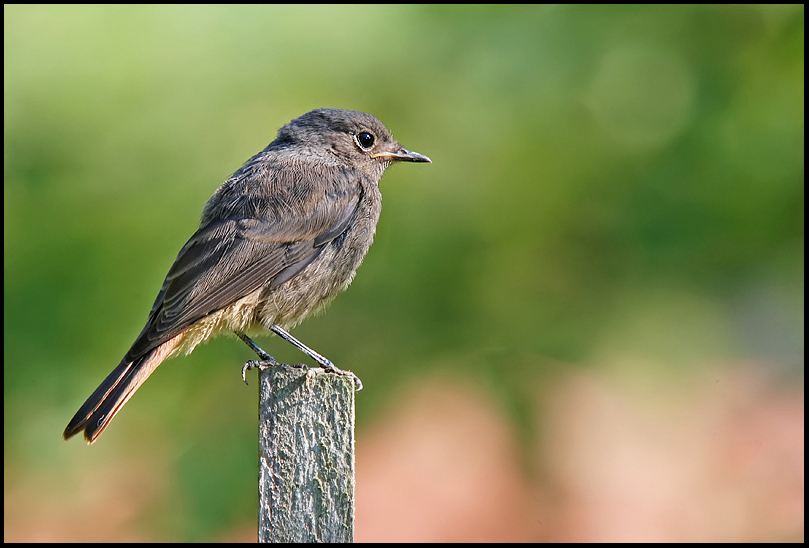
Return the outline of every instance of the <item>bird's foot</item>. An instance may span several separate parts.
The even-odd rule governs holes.
[[[242,377],[245,384],[248,384],[246,378],[247,371],[254,369],[258,369],[262,371],[270,367],[278,366],[282,366],[305,369],[309,370],[310,368],[305,364],[300,363],[296,364],[286,364],[279,362],[270,356],[270,360],[251,360],[245,363],[242,369]]]
[[[318,362],[326,371],[351,378],[354,384],[356,391],[362,391],[363,385],[359,377],[352,372],[347,370],[343,370],[337,367],[329,360],[321,356],[322,360],[317,360]]]

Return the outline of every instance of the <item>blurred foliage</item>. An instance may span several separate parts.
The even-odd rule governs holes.
[[[108,463],[123,455],[164,455],[168,484],[149,526],[155,538],[207,540],[255,515],[255,386],[246,389],[237,377],[249,350],[236,340],[219,339],[159,369],[92,451],[60,439],[64,424],[134,341],[175,254],[195,229],[202,206],[221,181],[275,137],[276,128],[314,107],[366,110],[381,119],[405,146],[430,156],[434,164],[395,166],[380,183],[386,201],[375,243],[350,290],[323,316],[300,325],[295,335],[362,378],[367,388],[357,397],[360,430],[402,380],[438,368],[481,379],[521,421],[527,415],[520,393],[549,366],[580,366],[611,350],[651,356],[677,370],[713,357],[755,359],[793,378],[803,371],[804,121],[804,9],[794,6],[4,6],[4,429],[6,479],[45,472],[58,476],[79,462]],[[296,351],[274,338],[263,346],[283,360],[301,360]]]

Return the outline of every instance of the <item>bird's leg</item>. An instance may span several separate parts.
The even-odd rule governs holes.
[[[356,375],[349,371],[342,370],[338,368],[329,360],[320,354],[305,345],[277,324],[272,324],[270,329],[282,338],[290,343],[313,359],[325,369],[331,372],[341,375],[351,377],[356,387],[357,391],[361,390],[363,386],[361,381]]]
[[[257,354],[262,361],[267,362],[267,365],[278,365],[278,362],[270,355],[262,349],[249,337],[243,333],[236,332],[235,334]]]
[[[244,364],[242,371],[242,378],[247,385],[246,376],[247,371],[256,368],[263,370],[268,367],[282,365],[277,360],[262,349],[250,338],[244,333],[235,332],[235,334],[257,354],[261,360],[250,360]],[[293,364],[292,367],[300,367],[307,368],[306,364]]]

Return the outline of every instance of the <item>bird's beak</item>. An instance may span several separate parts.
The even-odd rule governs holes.
[[[385,151],[371,155],[371,158],[382,158],[394,161],[425,162],[431,163],[430,158],[416,152],[410,151],[404,148],[400,148],[399,150],[393,152]]]

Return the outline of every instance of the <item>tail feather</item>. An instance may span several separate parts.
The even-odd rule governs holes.
[[[131,362],[123,360],[107,377],[80,408],[63,432],[63,438],[67,439],[83,431],[85,438],[91,445],[104,430],[117,413],[140,386],[151,374],[172,352],[182,339],[182,334],[157,347]]]

